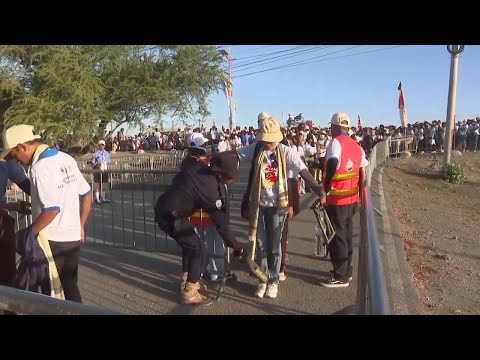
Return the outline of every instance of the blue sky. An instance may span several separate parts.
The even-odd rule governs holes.
[[[306,119],[312,119],[317,125],[326,126],[332,114],[338,111],[346,112],[356,125],[357,114],[361,116],[364,125],[399,124],[397,84],[402,81],[409,122],[439,119],[445,120],[448,94],[450,55],[444,45],[405,46],[362,54],[357,53],[387,48],[394,45],[366,45],[343,51],[353,46],[341,45],[314,49],[310,52],[286,59],[281,59],[303,49],[289,50],[298,46],[241,46],[231,45],[233,67],[238,69],[233,72],[234,97],[238,105],[237,122],[233,125],[246,126],[255,125],[258,113],[265,111],[280,118],[284,109],[285,116],[290,112],[296,114],[302,112]],[[460,57],[457,93],[457,118],[480,116],[480,46],[467,46]],[[209,128],[214,118],[217,126],[227,125],[228,111],[225,93],[211,95],[210,104],[211,117],[206,120]],[[345,57],[240,77],[240,75],[297,62],[315,57],[319,60],[341,56]],[[249,66],[262,65],[239,70],[238,65],[260,60],[271,59],[275,56],[282,56],[280,61],[268,64],[256,63]],[[283,53],[268,55],[274,51],[288,50]]]
[[[288,45],[271,46],[267,45],[224,45],[225,50],[230,48],[234,59],[232,67],[234,100],[238,106],[235,126],[256,126],[258,113],[265,111],[281,119],[283,109],[285,122],[288,113],[303,114],[306,120],[313,120],[316,125],[326,126],[334,112],[347,112],[355,126],[359,114],[364,126],[391,125],[400,125],[398,106],[398,83],[402,82],[409,124],[419,121],[445,120],[447,104],[451,56],[444,45],[327,45],[310,46]],[[456,111],[457,119],[480,117],[480,45],[466,45],[459,62]],[[217,127],[228,126],[229,111],[224,91],[210,96],[209,108],[212,115],[206,119],[206,127],[211,128],[214,118]],[[278,66],[298,63],[303,61],[312,63],[263,72]],[[166,117],[164,121],[165,129],[170,129],[173,119]],[[174,119],[175,127],[183,127],[181,120]],[[193,119],[186,122],[193,124]]]

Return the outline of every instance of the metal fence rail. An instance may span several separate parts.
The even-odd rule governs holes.
[[[417,153],[417,142],[415,136],[410,135],[408,136],[394,137],[390,137],[387,139],[389,144],[389,152],[390,156],[400,154],[406,152]]]
[[[103,189],[106,193],[107,203],[96,204],[95,192],[94,196],[94,204],[85,228],[86,241],[125,248],[129,248],[147,251],[156,251],[179,254],[179,248],[176,242],[159,229],[155,221],[154,207],[158,198],[171,183],[178,170],[102,170],[80,169],[94,190],[94,174],[99,174],[103,177],[108,177],[111,181],[110,185],[103,183]]]
[[[108,168],[112,170],[171,170],[179,168],[180,165],[185,156],[186,152],[184,151],[159,151],[155,153],[145,154],[126,155],[121,157],[112,157],[111,159],[112,163],[108,164]],[[91,168],[90,159],[78,159],[77,163],[80,169],[87,169]]]
[[[357,297],[356,302],[358,315],[390,315],[388,291],[386,290],[384,269],[381,259],[378,237],[370,191],[370,185],[373,172],[377,166],[385,161],[389,156],[390,143],[388,140],[379,143],[373,147],[369,161],[369,165],[362,173],[360,185],[361,201],[360,215],[361,235],[359,247],[358,277]]]
[[[66,300],[61,300],[45,295],[17,289],[4,286],[0,286],[0,310],[10,311],[20,315],[120,315],[120,313],[108,309],[81,304]]]

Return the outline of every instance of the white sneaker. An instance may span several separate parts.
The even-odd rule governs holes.
[[[279,275],[279,281],[284,281],[286,280],[286,276],[284,272],[280,272]]]
[[[276,284],[269,284],[267,287],[266,294],[264,295],[268,298],[272,298],[273,299],[277,297],[278,293],[278,285]]]
[[[267,284],[263,283],[257,287],[256,293],[255,291],[255,296],[259,298],[264,298],[267,287]]]

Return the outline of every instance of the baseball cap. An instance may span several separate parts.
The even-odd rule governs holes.
[[[338,112],[333,115],[331,119],[331,125],[335,125],[343,127],[347,127],[350,128],[350,119],[347,114],[340,112]]]
[[[34,127],[30,125],[23,124],[13,126],[5,130],[2,134],[2,139],[3,149],[4,149],[0,155],[0,159],[4,159],[10,152],[11,150],[19,144],[22,144],[42,137],[33,133]]]
[[[239,172],[240,159],[235,151],[227,151],[215,155],[211,158],[210,162],[210,166],[213,171],[222,173],[231,178],[235,180],[239,177],[240,171]]]
[[[100,145],[106,145],[106,142],[103,140],[101,140],[97,143]]]
[[[192,148],[200,149],[205,150],[204,146],[203,145],[208,142],[208,138],[207,140],[201,133],[191,133],[193,134],[189,135],[189,147]]]

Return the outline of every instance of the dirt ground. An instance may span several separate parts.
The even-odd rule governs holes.
[[[469,153],[454,157],[453,161],[463,165],[466,178],[466,183],[459,185],[448,184],[439,177],[443,154],[426,154],[405,158],[391,159],[385,168],[384,189],[388,194],[398,220],[400,221],[407,259],[413,270],[415,284],[419,291],[427,314],[480,314],[480,152]]]

